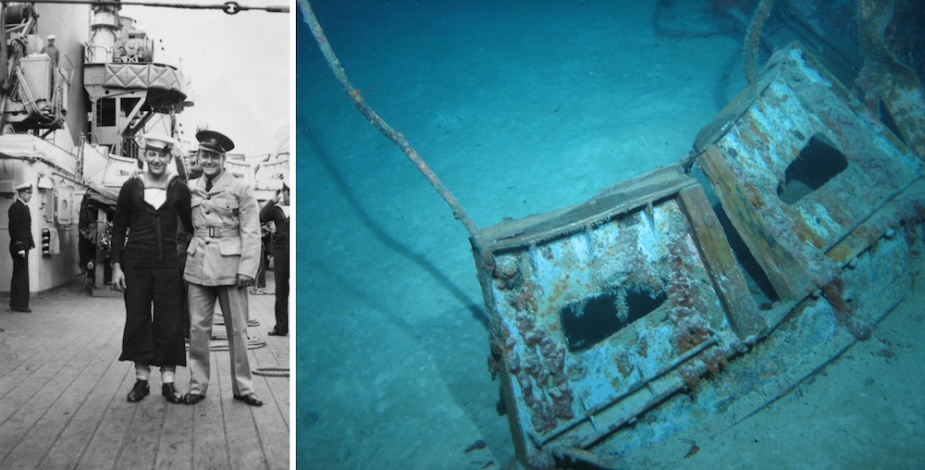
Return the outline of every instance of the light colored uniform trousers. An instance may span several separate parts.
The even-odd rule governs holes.
[[[215,305],[217,299],[221,308],[229,343],[229,352],[231,360],[231,367],[233,395],[246,395],[254,393],[252,377],[247,354],[247,319],[248,305],[247,288],[239,288],[233,285],[207,286],[189,283],[188,297],[191,320],[189,362],[191,376],[189,393],[205,395],[208,389],[210,374],[210,347]]]

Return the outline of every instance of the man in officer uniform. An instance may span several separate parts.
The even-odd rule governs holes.
[[[260,254],[260,234],[259,211],[253,189],[224,169],[226,153],[234,148],[233,142],[221,133],[203,129],[195,134],[199,144],[198,159],[203,176],[189,182],[192,198],[192,216],[194,233],[188,249],[184,277],[189,283],[188,299],[191,320],[189,359],[191,377],[189,391],[184,397],[185,404],[195,404],[205,398],[210,378],[210,345],[214,311],[216,300],[220,304],[228,337],[234,399],[252,406],[261,406],[262,402],[254,392],[247,351],[248,286],[252,285],[257,274]]]
[[[28,261],[29,257],[29,250],[35,247],[31,227],[31,216],[28,204],[32,196],[33,188],[31,183],[24,183],[15,187],[18,197],[11,205],[8,211],[10,242],[10,252],[13,262],[13,268],[10,292],[10,306],[12,310],[22,312],[31,312],[29,305],[30,294]]]

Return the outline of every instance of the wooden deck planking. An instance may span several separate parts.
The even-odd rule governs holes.
[[[18,422],[9,420],[27,404],[48,380],[35,374],[41,369],[56,361],[60,361],[65,354],[61,349],[53,350],[49,349],[24,360],[20,365],[6,374],[0,382],[0,450],[0,458],[4,457],[6,452],[12,449],[14,444],[9,440],[19,436],[11,427]]]
[[[58,328],[44,320],[41,325],[30,325],[31,314],[15,314],[3,317],[7,330],[22,334],[4,341],[4,346],[9,347],[9,353],[4,355],[9,357],[9,364],[0,371],[0,423],[9,417],[3,414],[3,410],[10,404],[9,400],[26,399],[28,395],[15,394],[11,396],[12,391],[22,386],[23,382],[33,376],[50,361],[61,354],[63,349],[73,344],[85,341],[76,335],[62,338],[44,333],[47,329]],[[30,338],[34,338],[39,341],[31,341]]]
[[[134,382],[134,373],[129,373],[129,369],[125,369],[121,374],[121,380],[115,389],[101,390],[99,399],[103,400],[106,406],[95,429],[92,439],[83,450],[78,461],[78,469],[93,469],[114,468],[114,463],[122,450],[125,436],[138,407],[126,402],[125,395]]]
[[[16,375],[24,375],[31,370],[31,374],[21,378],[18,384],[9,390],[2,402],[0,433],[0,449],[4,449],[3,459],[14,457],[14,461],[22,460],[21,452],[16,455],[15,450],[26,448],[27,453],[32,451],[27,447],[32,440],[25,438],[34,432],[40,432],[49,426],[46,422],[36,430],[36,425],[65,392],[68,387],[98,352],[87,346],[98,344],[104,338],[111,336],[107,331],[101,330],[90,336],[89,342],[73,341],[61,348],[50,347],[49,349],[57,352],[33,370],[34,359],[26,361],[23,366],[17,369],[21,373]],[[31,443],[42,445],[41,441]]]
[[[114,468],[120,469],[153,468],[155,462],[162,429],[165,425],[166,406],[180,406],[159,398],[160,394],[155,392],[154,384],[150,382],[152,394],[134,406],[134,413],[128,423],[126,432],[122,439],[121,446],[116,458]]]
[[[235,448],[236,452],[230,453],[230,468],[238,470],[265,468],[263,451],[259,443],[259,437],[254,420],[254,413],[264,413],[269,411],[262,407],[255,409],[244,403],[233,399],[232,382],[230,368],[226,371],[224,368],[213,383],[212,398],[219,398],[224,418],[226,445],[230,448]],[[228,362],[230,354],[226,352],[213,353],[213,360],[224,361]],[[261,397],[261,391],[255,379],[255,393]]]
[[[36,459],[47,452],[75,415],[96,383],[96,370],[111,362],[118,351],[113,348],[102,347],[112,340],[112,333],[104,331],[75,356],[68,364],[43,386],[42,392],[31,399],[30,404],[35,403],[40,410],[44,403],[51,402],[50,406],[36,420],[32,427],[13,450],[6,460],[10,462],[10,468],[26,468],[35,467],[39,463]]]
[[[253,374],[255,391],[265,404],[259,410],[253,410],[253,419],[256,425],[256,431],[269,469],[289,468],[289,399],[290,377],[273,377]],[[264,367],[289,368],[289,337],[270,336],[267,334],[275,325],[274,301],[276,296],[270,295],[250,297],[260,297],[266,302],[260,302],[252,307],[253,316],[260,322],[260,326],[250,330],[252,334],[256,332],[266,343],[266,347],[251,350],[250,363],[252,370]]]
[[[69,341],[80,341],[79,337],[72,337],[62,338],[60,334],[55,334],[56,326],[52,317],[44,316],[33,320],[33,314],[17,313],[7,311],[0,319],[0,327],[4,326],[9,329],[21,328],[24,324],[29,326],[29,337],[16,336],[9,338],[10,334],[4,336],[3,345],[9,348],[6,354],[0,356],[3,360],[0,364],[0,399],[2,399],[9,390],[9,384],[18,384],[18,377],[10,372],[18,369],[31,359],[33,363],[41,364],[45,362],[35,357],[43,354],[46,358],[58,352],[57,348],[51,348],[47,346],[52,341],[63,340],[63,344],[56,341],[55,346],[62,346]],[[48,341],[34,341],[30,339],[38,336],[51,337]],[[27,375],[34,371],[35,367],[30,370],[26,371]],[[20,370],[20,375],[25,371]]]
[[[182,405],[167,406],[164,421],[165,425],[160,428],[159,445],[156,452],[154,469],[181,469],[192,468],[193,436],[193,418],[195,411],[194,407]]]
[[[116,360],[122,348],[108,344],[108,363],[104,358],[87,370],[84,380],[90,384],[88,394],[84,395],[80,406],[57,437],[37,468],[50,469],[67,468],[75,462],[85,460],[85,454],[97,432],[113,396],[118,397],[128,374],[123,365]]]
[[[269,336],[268,332],[275,324],[275,316],[272,301],[265,305],[265,308],[256,308],[261,324],[258,330],[260,335],[267,343],[267,347],[251,350],[251,369],[272,367],[277,368],[289,368],[289,337]],[[264,407],[272,406],[279,414],[288,430],[289,420],[290,378],[264,376],[254,374],[255,388],[265,384],[267,388],[259,388],[258,394],[265,403]]]
[[[268,462],[268,468],[287,468],[289,461],[289,378],[254,376],[258,394],[265,403],[259,412],[254,412],[253,420]],[[266,382],[265,386],[258,385],[262,382]],[[288,365],[282,365],[278,367],[288,367]]]
[[[212,351],[212,377],[207,399],[194,406],[169,404],[160,394],[161,383],[158,368],[152,369],[151,394],[139,403],[128,403],[125,398],[135,379],[131,363],[118,361],[125,307],[120,298],[86,297],[77,291],[63,291],[33,299],[34,313],[24,314],[0,311],[0,323],[7,332],[0,333],[0,401],[0,468],[70,469],[75,468],[196,468],[233,469],[289,468],[289,378],[254,376],[255,391],[265,403],[263,407],[254,408],[232,399],[228,351]],[[258,334],[268,345],[249,351],[252,367],[289,367],[289,337],[270,337],[265,334],[273,327],[273,295],[251,296],[251,317],[259,320],[260,326],[248,328],[251,336]],[[177,371],[177,388],[184,393],[188,387],[189,375],[187,367]]]
[[[225,434],[224,419],[220,396],[217,392],[218,387],[216,386],[207,394],[207,398],[194,407],[193,423],[192,448],[193,452],[192,456],[193,468],[200,469],[231,469],[229,455],[230,451]],[[218,382],[218,376],[226,372],[226,368],[216,366],[215,357],[213,353],[213,371],[212,382]]]

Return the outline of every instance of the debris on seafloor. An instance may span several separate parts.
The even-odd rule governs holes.
[[[859,340],[867,340],[881,320],[905,300],[925,253],[924,105],[919,78],[890,54],[882,34],[897,1],[858,0],[864,74],[856,78],[865,92],[863,102],[797,41],[776,50],[760,73],[754,68],[764,24],[773,13],[774,1],[762,0],[746,37],[748,85],[697,137],[693,151],[677,165],[659,169],[604,190],[583,204],[478,230],[457,201],[400,134],[375,115],[345,76],[306,0],[298,3],[331,67],[358,110],[413,161],[468,230],[486,309],[491,319],[489,369],[499,379],[517,456],[527,468],[547,469],[571,460],[605,468],[625,468],[635,452],[658,445],[680,434],[716,436],[766,408],[812,378]],[[783,0],[785,23],[814,29],[800,5]],[[701,450],[693,439],[680,439],[690,445],[684,460]],[[845,54],[838,58],[822,58],[844,72]],[[465,450],[465,454],[488,447],[481,438]],[[802,36],[830,46],[818,33]],[[694,165],[705,178],[694,178]],[[742,240],[735,250],[728,240]],[[847,0],[835,0],[844,9]]]
[[[701,132],[685,170],[696,164],[710,184],[703,185],[676,166],[663,168],[606,189],[584,204],[483,229],[474,253],[487,310],[492,314],[492,361],[499,374],[518,457],[529,468],[551,468],[566,455],[590,462],[593,456],[626,455],[683,431],[726,429],[762,410],[814,376],[858,340],[866,340],[879,322],[905,298],[925,240],[925,165],[917,154],[864,109],[864,105],[796,42],[774,53],[761,75]],[[755,264],[748,276],[726,238],[731,234],[740,237]],[[756,274],[771,290],[769,299],[757,299],[748,288]],[[722,226],[703,190],[711,190],[728,225]],[[478,262],[489,257],[497,261],[493,267]],[[693,441],[686,459],[700,450]],[[691,399],[678,399],[679,390]]]

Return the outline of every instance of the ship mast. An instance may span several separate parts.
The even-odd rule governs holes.
[[[160,115],[168,115],[167,130],[172,136],[176,132],[174,115],[192,104],[187,102],[186,84],[182,72],[174,66],[160,61],[155,46],[154,40],[138,27],[133,19],[120,15],[121,6],[117,4],[95,4],[91,9],[90,34],[86,49],[84,65],[84,85],[91,101],[91,141],[96,144],[108,146],[113,154],[137,157],[138,148],[134,138]]]

